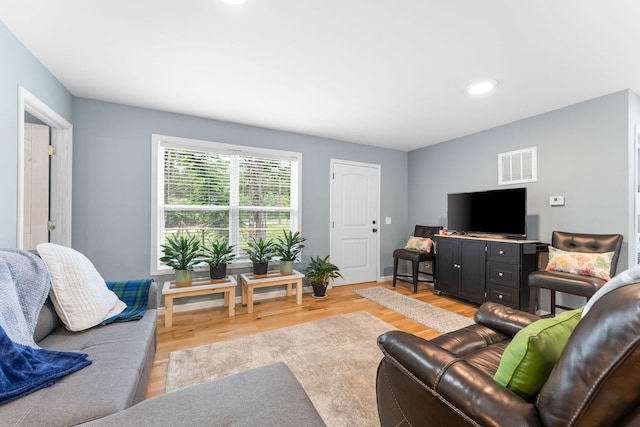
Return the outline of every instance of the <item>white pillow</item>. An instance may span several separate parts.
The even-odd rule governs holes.
[[[123,311],[127,307],[106,285],[105,281],[92,264],[84,255],[70,248],[50,243],[37,244],[37,251],[44,261],[51,276],[51,286],[50,295],[56,312],[69,331],[81,331],[97,325],[103,321]]]

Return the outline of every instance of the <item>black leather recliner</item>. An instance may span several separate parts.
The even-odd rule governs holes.
[[[505,348],[518,331],[540,317],[493,303],[482,304],[475,316],[476,324],[428,341],[402,331],[391,331],[379,336],[378,344],[384,355],[377,373],[377,401],[382,426],[558,426],[640,426],[640,282],[615,289],[599,299],[575,328],[559,360],[535,401],[528,401],[492,380]]]

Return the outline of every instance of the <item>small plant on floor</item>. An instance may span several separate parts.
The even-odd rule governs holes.
[[[323,258],[318,257],[314,258],[312,257],[309,265],[305,270],[305,275],[311,282],[314,292],[314,297],[319,298],[326,296],[326,289],[332,281],[338,278],[343,278],[339,271],[339,267],[329,262],[329,254]]]
[[[275,246],[275,254],[280,257],[280,273],[283,275],[288,275],[292,274],[293,268],[293,263],[301,252],[304,247],[303,242],[307,241],[298,230],[295,234],[291,231],[283,230],[283,235],[277,237],[277,242]]]
[[[234,246],[229,244],[226,240],[218,239],[214,241],[210,240],[209,245],[202,248],[202,254],[205,258],[204,261],[208,263],[210,268],[210,275],[211,279],[220,280],[226,277],[227,266],[235,257]]]
[[[191,285],[193,277],[193,271],[194,265],[198,263],[201,255],[200,250],[200,241],[194,236],[188,238],[184,236],[168,235],[165,244],[161,245],[164,256],[158,259],[171,268],[175,269],[175,278],[176,286],[187,286]]]

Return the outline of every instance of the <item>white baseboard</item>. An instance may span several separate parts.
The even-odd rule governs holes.
[[[194,303],[176,304],[174,300],[174,313],[217,307],[222,307],[224,303],[224,298],[217,298],[208,301],[192,302]],[[276,290],[267,292],[255,293],[254,291],[254,301],[279,297],[286,296],[286,289]],[[312,287],[308,286],[303,287],[303,294],[305,293],[312,292]],[[165,314],[165,307],[163,306],[158,308],[158,314]],[[235,299],[236,304],[240,304],[243,300],[239,294]],[[293,296],[296,293],[295,286],[292,290]]]
[[[382,276],[378,278],[377,282],[388,282],[393,280],[393,276]]]

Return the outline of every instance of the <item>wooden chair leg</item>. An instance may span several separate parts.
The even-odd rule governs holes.
[[[394,263],[393,278],[393,282],[392,286],[395,287],[396,287],[396,280],[398,265],[398,258],[396,257],[394,257]]]
[[[551,315],[555,316],[556,312],[556,295],[554,290],[550,290],[550,298],[551,308],[550,306]]]
[[[414,290],[414,294],[417,293],[418,280],[419,270],[419,262],[415,261],[412,262],[413,278]]]

